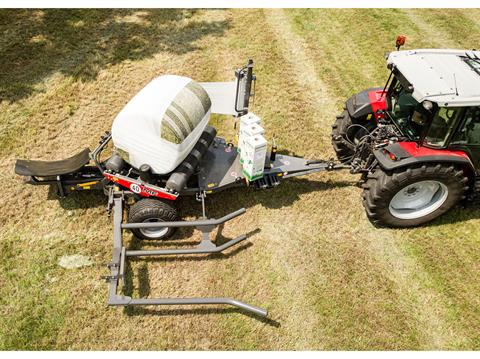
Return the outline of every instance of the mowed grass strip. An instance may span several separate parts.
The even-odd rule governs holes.
[[[249,243],[219,256],[132,262],[127,292],[143,297],[183,295],[231,296],[270,309],[270,320],[262,321],[232,309],[154,308],[121,310],[106,307],[106,285],[96,279],[107,272],[102,265],[110,260],[112,222],[103,211],[104,199],[93,194],[73,196],[64,201],[47,200],[47,190],[25,186],[11,173],[15,157],[58,158],[75,153],[85,146],[95,146],[99,134],[110,128],[112,119],[125,103],[154,77],[168,72],[188,76],[200,81],[231,81],[234,69],[253,57],[258,81],[253,111],[261,116],[269,138],[274,134],[281,150],[314,158],[327,158],[333,155],[329,142],[330,124],[350,94],[371,86],[382,86],[388,74],[382,54],[392,49],[396,33],[406,34],[408,48],[449,46],[472,47],[480,29],[452,23],[453,18],[468,24],[479,12],[462,11],[356,10],[233,10],[191,11],[185,10],[49,11],[2,12],[4,35],[0,47],[4,62],[13,65],[11,72],[1,65],[0,142],[1,170],[8,195],[0,212],[1,278],[2,316],[7,319],[0,324],[1,349],[416,349],[479,348],[478,275],[478,210],[456,210],[427,227],[409,230],[377,230],[367,222],[361,204],[361,190],[352,185],[357,178],[344,173],[329,173],[288,181],[272,191],[232,190],[207,198],[207,209],[213,218],[245,206],[247,214],[227,224],[219,236],[232,237],[250,231]],[[63,254],[83,254],[93,259],[93,266],[65,271],[56,264]],[[211,120],[222,136],[234,141],[233,120],[217,115]],[[181,202],[183,215],[190,218],[200,215],[198,203],[187,198]],[[189,244],[190,231],[182,231],[166,246]],[[139,248],[153,245],[132,240],[126,231],[129,246]],[[425,30],[442,34],[433,39]]]

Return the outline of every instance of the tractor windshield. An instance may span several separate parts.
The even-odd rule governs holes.
[[[405,90],[405,89],[400,82],[397,82],[391,91],[390,99],[391,103],[389,114],[392,119],[405,135],[415,140],[419,138],[428,119],[428,114],[420,103],[414,99],[411,93]]]

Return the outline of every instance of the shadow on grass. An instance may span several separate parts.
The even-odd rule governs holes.
[[[351,182],[344,181],[330,182],[312,181],[306,178],[293,178],[282,182],[279,187],[267,190],[258,190],[242,187],[230,189],[207,197],[206,201],[207,217],[212,218],[218,218],[243,207],[247,209],[258,204],[268,209],[277,209],[291,205],[300,199],[301,194],[351,186],[356,184],[355,180]],[[51,188],[48,194],[47,200],[59,200],[61,207],[67,210],[94,208],[101,206],[106,206],[107,200],[101,191],[94,191],[76,192],[63,199],[59,199],[56,193],[56,188]],[[458,223],[480,218],[480,203],[462,203],[438,218],[419,227],[424,228]],[[180,246],[189,246],[198,244],[198,241],[186,241],[181,239],[192,238],[195,228],[188,227],[179,229],[169,241],[141,241],[135,240],[131,242],[131,249],[140,249],[144,244],[159,245],[167,247]],[[185,196],[178,199],[178,206],[181,217],[188,217],[201,218],[201,204],[192,197]],[[215,240],[218,246],[230,239],[222,235],[223,225],[220,225]]]
[[[292,178],[281,182],[280,186],[271,189],[263,190],[257,190],[252,187],[240,187],[230,189],[207,196],[206,201],[206,207],[207,217],[212,218],[218,218],[242,208],[249,208],[259,204],[268,209],[276,209],[289,206],[301,199],[300,195],[306,193],[323,191],[338,188],[353,186],[356,182],[341,181],[333,182],[312,181],[305,178]],[[72,193],[64,199],[60,199],[56,193],[56,189],[53,185],[49,191],[47,200],[59,200],[61,206],[65,209],[93,208],[102,205],[106,205],[107,201],[106,196],[100,191],[81,191]],[[193,196],[178,197],[176,204],[181,218],[190,217],[200,218],[202,214],[201,209],[201,205]],[[172,238],[174,240],[189,237],[193,234],[193,228],[179,228]],[[219,226],[219,230],[218,243],[223,244],[226,238],[222,236],[223,226]],[[147,241],[153,244],[158,241]],[[169,245],[164,240],[160,242]]]
[[[35,86],[55,72],[59,72],[76,80],[89,81],[95,79],[103,68],[120,63],[126,60],[137,60],[150,57],[159,52],[182,54],[198,49],[196,41],[208,35],[221,36],[230,26],[228,21],[199,21],[191,19],[197,10],[167,9],[149,9],[145,10],[125,9],[68,9],[16,10],[2,9],[0,13],[0,32],[2,36],[0,43],[0,100],[16,101],[25,97],[38,90]]]
[[[47,197],[47,201],[58,201],[61,207],[66,210],[84,209],[91,208],[95,208],[101,206],[105,206],[106,209],[107,202],[107,198],[102,191],[98,190],[86,191],[78,191],[70,194],[64,198],[59,198],[56,186],[50,186]]]
[[[313,181],[306,178],[291,178],[281,182],[279,186],[270,189],[262,190],[257,190],[252,187],[240,187],[226,190],[206,197],[206,209],[208,217],[221,217],[240,208],[249,208],[259,204],[268,209],[277,209],[290,206],[300,199],[302,194],[314,192],[318,192],[355,185],[356,182],[342,181],[333,182]],[[201,214],[201,207],[199,203],[196,203],[195,199],[190,197],[184,197],[180,199],[179,207],[183,216],[197,216]]]
[[[449,225],[457,223],[466,222],[473,219],[480,219],[480,203],[463,203],[465,204],[460,204],[450,210],[446,213],[442,215],[434,220],[423,225],[416,227],[419,228],[424,228],[440,226]]]
[[[143,307],[132,307],[125,307],[125,313],[130,316],[134,316],[139,315],[143,316],[147,315],[154,316],[180,316],[192,314],[194,315],[219,314],[238,313],[249,317],[271,326],[278,328],[281,326],[281,323],[271,318],[264,318],[241,309],[233,307],[223,308],[185,308],[163,309],[151,309]]]

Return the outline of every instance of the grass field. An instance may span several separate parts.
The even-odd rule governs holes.
[[[347,349],[480,349],[480,210],[458,208],[425,227],[405,230],[375,229],[367,220],[361,204],[361,189],[353,185],[358,178],[347,173],[328,173],[287,181],[273,191],[256,192],[242,189],[226,192],[207,199],[207,210],[213,218],[244,206],[248,213],[226,225],[222,234],[228,237],[251,231],[248,244],[219,256],[132,262],[130,290],[133,296],[231,296],[270,309],[270,320],[259,320],[232,309],[165,308],[123,309],[106,307],[107,285],[99,280],[111,255],[111,219],[105,214],[105,198],[88,193],[59,201],[48,196],[48,189],[25,186],[13,172],[15,158],[59,159],[73,154],[87,146],[94,147],[98,139],[129,99],[154,77],[170,72],[203,81],[226,81],[232,79],[233,71],[251,57],[256,61],[257,94],[253,111],[262,117],[268,134],[274,134],[281,150],[315,158],[331,158],[330,127],[346,98],[364,88],[383,84],[388,75],[383,54],[392,50],[396,34],[407,34],[407,48],[435,47],[478,48],[480,11],[470,10],[218,10],[207,11],[75,10],[0,11],[0,175],[3,182],[0,221],[0,349]],[[94,265],[66,270],[57,264],[64,254],[88,256]],[[223,137],[235,138],[232,118],[216,117],[212,121]],[[201,211],[196,201],[182,200],[184,216],[197,217]],[[192,239],[181,240],[190,233],[183,232],[165,245],[190,243]],[[130,239],[130,246],[147,247]]]

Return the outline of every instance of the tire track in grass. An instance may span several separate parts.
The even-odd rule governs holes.
[[[371,233],[367,239],[370,250],[381,264],[385,276],[395,284],[399,294],[398,305],[406,311],[411,311],[412,317],[421,335],[423,343],[423,349],[451,349],[463,346],[467,340],[461,333],[453,318],[449,318],[449,300],[435,289],[434,281],[428,273],[414,256],[408,254],[402,242],[410,230],[403,230],[398,233],[392,230],[378,229],[373,233],[365,229],[365,233]]]
[[[441,39],[441,43],[443,48],[456,48],[459,42],[452,38],[450,34],[442,28],[433,25],[424,19],[423,15],[422,10],[416,9],[402,9],[402,10],[418,28],[424,37],[428,39],[434,44],[438,44],[440,42],[436,39]],[[426,11],[425,8],[423,11]]]
[[[252,298],[255,304],[264,305],[271,310],[270,317],[279,322],[281,327],[272,326],[242,315],[229,315],[224,317],[224,325],[229,338],[220,346],[230,348],[301,349],[319,347],[318,334],[318,322],[315,316],[314,306],[307,294],[308,278],[312,277],[303,263],[316,260],[310,251],[306,253],[303,244],[304,238],[289,238],[293,233],[291,227],[285,224],[272,227],[272,223],[284,222],[287,216],[292,223],[296,216],[300,217],[298,209],[286,208],[278,211],[268,207],[282,203],[286,194],[257,192],[256,196],[242,189],[237,192],[224,193],[213,200],[218,204],[223,203],[223,210],[228,211],[234,205],[248,208],[247,214],[243,216],[240,224],[231,223],[227,226],[229,231],[245,231],[244,225],[248,222],[248,229],[261,227],[261,234],[252,238],[254,246],[247,250],[240,252],[218,267],[216,271],[224,271],[230,275],[224,279],[226,288],[233,285],[246,290],[246,298]],[[275,106],[276,100],[283,96],[291,96],[298,93],[298,86],[290,75],[284,75],[285,71],[274,66],[284,60],[281,53],[277,53],[277,40],[268,27],[259,35],[254,29],[264,27],[264,16],[262,11],[257,10],[253,11],[242,11],[242,17],[234,16],[234,30],[218,45],[219,51],[212,49],[220,60],[219,68],[232,65],[231,61],[244,60],[244,56],[252,57],[256,62],[256,72],[262,84],[258,89],[258,103],[254,111],[264,118],[267,131],[291,126],[286,121],[294,106],[287,103],[281,114],[277,112]],[[311,124],[310,116],[303,118],[299,117],[298,122],[303,123],[306,132],[314,130],[315,126]],[[279,94],[279,89],[284,84],[290,85],[287,92]],[[240,44],[244,43],[249,38],[248,54]],[[310,106],[305,106],[300,113],[311,114]],[[250,30],[243,29],[246,23],[250,24]],[[286,73],[292,73],[289,63]],[[244,274],[239,279],[240,268]],[[226,52],[222,47],[232,49]],[[292,126],[292,131],[299,125]],[[303,104],[304,98],[298,100]],[[263,206],[258,204],[268,202]],[[252,271],[245,270],[251,267]],[[255,293],[252,297],[249,293]]]
[[[239,224],[230,223],[226,229],[233,232],[245,231],[245,223],[249,230],[257,227],[261,228],[261,235],[252,237],[254,246],[238,253],[219,265],[216,271],[223,273],[221,287],[230,288],[234,285],[246,293],[238,298],[249,298],[255,304],[267,307],[270,311],[270,317],[281,323],[279,328],[248,317],[242,314],[228,315],[223,318],[225,331],[228,335],[219,346],[226,348],[260,349],[299,348],[311,347],[313,338],[310,334],[316,326],[313,320],[314,314],[303,311],[297,315],[295,309],[304,306],[305,301],[302,296],[302,267],[293,269],[291,254],[298,250],[292,248],[288,240],[279,246],[278,228],[270,228],[269,222],[279,220],[271,217],[270,209],[262,208],[258,203],[264,196],[260,195],[254,196],[245,189],[219,195],[212,200],[218,204],[222,203],[223,211],[233,210],[240,206],[248,208],[247,214],[243,215]],[[260,37],[253,28],[263,26],[263,12],[259,10],[242,11],[241,17],[231,13],[234,24],[232,31],[209,51],[215,54],[220,62],[214,65],[220,69],[220,79],[226,75],[225,70],[230,73],[232,66],[241,65],[247,55],[255,60],[257,73],[262,84],[272,79],[264,73],[277,77],[279,71],[273,68],[272,57],[276,59],[275,46],[271,44],[270,32],[265,30]],[[271,103],[257,103],[255,110],[261,117],[274,105],[274,100],[270,96]],[[259,100],[269,87],[264,84],[258,91]],[[246,50],[238,43],[243,43],[246,39],[250,39],[250,47]],[[265,119],[265,126],[273,126],[273,119],[268,115]],[[272,51],[268,55],[264,51],[264,42],[270,45]],[[250,30],[244,30],[245,22],[251,25]],[[219,128],[228,132],[223,123]],[[274,236],[274,243],[270,242]]]
[[[316,308],[317,296],[311,295],[313,283],[319,283],[329,291],[334,290],[333,299],[341,294],[327,284],[330,273],[324,273],[324,265],[318,266],[317,271],[311,270],[317,266],[306,268],[305,263],[315,263],[322,262],[322,259],[333,260],[342,258],[344,256],[321,252],[305,251],[309,246],[301,240],[314,238],[319,243],[324,243],[326,239],[313,234],[303,236],[299,235],[297,228],[286,227],[282,226],[283,233],[279,233],[273,228],[269,228],[270,242],[275,243],[280,240],[275,251],[278,257],[271,262],[280,267],[284,273],[284,280],[295,284],[294,288],[285,287],[284,291],[291,299],[292,306],[299,308],[297,317],[289,318],[290,322],[286,325],[302,331],[301,341],[297,343],[296,347],[311,348],[319,348],[336,342],[334,338],[326,337],[322,332],[322,325],[335,326],[335,319],[329,312],[327,321],[319,320],[319,312],[309,308]],[[309,103],[315,113],[322,136],[324,146],[330,147],[328,138],[331,121],[330,115],[336,112],[335,103],[336,98],[329,93],[328,88],[317,76],[316,64],[312,60],[308,50],[308,45],[305,40],[294,32],[289,19],[283,10],[278,9],[266,12],[267,21],[275,36],[283,57],[294,71],[296,84],[302,88]],[[353,253],[357,253],[360,247],[347,242],[346,247]],[[287,223],[297,223],[300,229],[301,225],[296,217],[288,219]],[[327,229],[327,237],[338,239],[336,234]],[[338,248],[338,244],[333,244],[333,252]],[[282,245],[288,242],[288,248]],[[292,259],[292,257],[296,257],[298,262]],[[335,309],[339,305],[333,304]],[[319,295],[328,295],[326,292]]]
[[[291,339],[288,348],[304,349],[311,348],[320,349],[324,347],[325,339],[318,315],[315,309],[316,297],[311,295],[311,286],[313,282],[326,282],[323,273],[314,270],[315,266],[307,265],[321,261],[318,252],[310,250],[311,237],[307,235],[302,235],[302,210],[299,202],[287,210],[283,210],[281,214],[270,213],[271,217],[281,216],[283,224],[280,231],[277,226],[267,226],[266,234],[272,250],[275,256],[271,260],[272,266],[279,268],[282,274],[278,282],[286,282],[280,287],[284,302],[290,306],[285,315],[285,329]],[[337,112],[333,98],[326,85],[317,77],[315,64],[312,60],[307,48],[307,43],[293,31],[291,24],[283,9],[273,9],[264,11],[266,21],[278,47],[280,55],[287,64],[288,73],[293,74],[292,78],[295,84],[301,91],[302,99],[312,114],[312,118],[303,120],[311,123],[318,129],[319,135],[316,139],[317,146],[331,153],[330,138],[331,115]],[[278,219],[273,218],[269,223],[274,223]],[[315,238],[322,243],[322,238]],[[312,195],[308,195],[311,201]]]
[[[333,115],[338,112],[334,105],[333,96],[329,92],[328,87],[317,77],[316,64],[312,61],[307,49],[308,45],[303,38],[297,35],[293,30],[290,22],[283,9],[272,9],[265,12],[267,23],[272,30],[277,40],[283,57],[294,71],[294,78],[298,85],[303,91],[302,95],[308,102],[308,106],[312,108],[315,116],[313,120],[317,126],[321,129],[321,141],[324,146],[330,146],[330,132],[325,130],[330,128]]]

